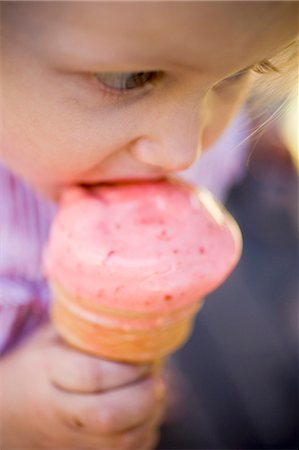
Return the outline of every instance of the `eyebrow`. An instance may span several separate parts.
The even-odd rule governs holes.
[[[141,71],[140,70],[146,71],[163,70],[187,71],[187,70],[195,72],[196,71],[205,72],[204,66],[200,67],[199,65],[195,66],[173,61],[163,58],[156,58],[151,61],[147,58],[139,57],[134,59],[130,56],[127,57],[123,55],[111,58],[111,55],[103,56],[100,57],[99,54],[92,54],[92,52],[64,51],[59,50],[57,53],[55,48],[55,50],[48,52],[52,60],[66,69],[73,70],[91,71],[96,72],[104,69],[108,72]]]

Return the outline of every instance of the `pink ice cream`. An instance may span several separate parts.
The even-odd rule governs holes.
[[[194,188],[184,183],[176,181],[134,183],[122,184],[89,189],[79,188],[72,188],[66,191],[62,199],[60,210],[53,225],[49,242],[45,256],[45,269],[48,277],[55,280],[71,293],[108,307],[132,312],[159,312],[164,313],[182,308],[199,300],[221,284],[235,266],[239,258],[241,249],[241,237],[238,227],[232,218],[214,199],[207,191]]]

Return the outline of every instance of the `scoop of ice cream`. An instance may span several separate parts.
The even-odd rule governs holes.
[[[239,260],[241,248],[241,237],[238,227],[230,215],[214,199],[208,192],[174,180],[168,181],[162,181],[108,185],[88,189],[76,187],[65,190],[58,213],[54,221],[45,253],[45,270],[47,277],[57,282],[69,292],[108,307],[126,311],[147,312],[165,312],[181,308],[200,299],[222,283]]]

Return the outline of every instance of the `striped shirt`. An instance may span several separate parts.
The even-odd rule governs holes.
[[[25,335],[42,321],[46,317],[49,300],[49,293],[41,269],[41,251],[48,234],[49,226],[55,209],[54,205],[39,198],[30,188],[0,165],[0,190],[1,194],[0,209],[0,341],[0,354]]]

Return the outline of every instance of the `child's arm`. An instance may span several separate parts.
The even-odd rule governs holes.
[[[160,379],[150,376],[148,368],[120,364],[98,359],[76,351],[64,344],[56,333],[52,325],[47,325],[31,337],[13,352],[9,354],[0,362],[1,392],[0,426],[2,424],[1,437],[1,448],[6,450],[23,448],[38,449],[46,449],[70,448],[74,450],[84,448],[102,450],[113,448],[120,450],[127,449],[152,449],[157,439],[157,431],[161,420],[163,405],[163,392]]]

